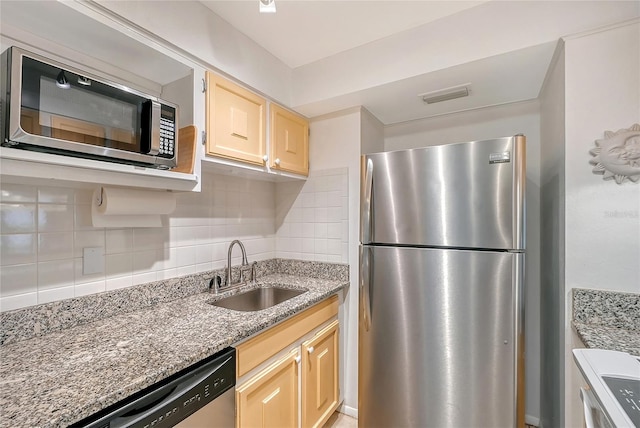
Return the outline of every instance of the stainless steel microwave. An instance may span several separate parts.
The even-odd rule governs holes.
[[[5,146],[42,152],[164,169],[175,167],[177,163],[177,106],[129,88],[124,85],[41,56],[16,47],[11,47],[2,54],[0,66],[4,76],[0,78],[1,102],[1,144]]]

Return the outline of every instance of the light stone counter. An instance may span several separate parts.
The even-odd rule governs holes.
[[[126,299],[120,297],[121,307],[116,312],[123,312],[86,323],[86,315],[77,313],[80,307],[85,311],[95,311],[95,307],[87,308],[75,300],[58,306],[53,305],[5,314],[1,317],[4,343],[0,348],[0,427],[53,427],[66,426],[82,419],[193,364],[270,326],[348,287],[348,266],[275,259],[261,264],[262,272],[257,285],[275,284],[309,291],[278,305],[258,312],[238,312],[213,306],[206,303],[236,291],[217,296],[206,292],[206,283],[195,286],[191,295],[184,296],[184,287],[179,279],[171,285],[178,290],[177,298],[169,293],[161,301],[138,308],[127,307]],[[29,316],[40,321],[54,319],[52,331],[42,335],[24,339],[27,334],[18,327],[18,320],[28,322]],[[61,323],[57,316],[76,326],[55,331]],[[31,326],[26,329],[33,335],[41,334],[43,326],[36,328]],[[183,279],[185,283],[198,282],[198,275]],[[87,301],[94,304],[101,299],[91,298]],[[201,281],[212,275],[201,274]],[[119,297],[112,293],[109,300]],[[299,276],[304,273],[316,277]]]
[[[605,349],[629,353],[636,356],[640,356],[640,294],[582,289],[573,289],[573,319],[572,324],[579,337],[587,348]]]

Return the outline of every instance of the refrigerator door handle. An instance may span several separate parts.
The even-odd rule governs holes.
[[[366,247],[361,247],[360,278],[360,295],[363,318],[363,324],[365,331],[369,331],[371,326],[371,307],[370,294],[371,272],[371,261],[372,253],[370,249]]]
[[[372,238],[372,203],[373,181],[373,161],[364,156],[363,155],[361,169],[363,173],[361,195],[361,229],[360,233],[361,241],[364,245],[370,243]]]

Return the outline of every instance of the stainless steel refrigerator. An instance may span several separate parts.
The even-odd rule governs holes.
[[[525,251],[525,136],[517,135],[512,137],[366,155],[361,158],[361,211],[359,293],[359,390],[358,425],[363,428],[386,427],[454,428],[471,427],[524,427],[524,328],[523,291]]]

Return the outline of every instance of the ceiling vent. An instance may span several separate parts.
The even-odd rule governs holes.
[[[468,96],[470,92],[469,88],[471,84],[467,82],[466,84],[460,85],[426,93],[417,95],[427,104],[432,104],[445,101]]]

